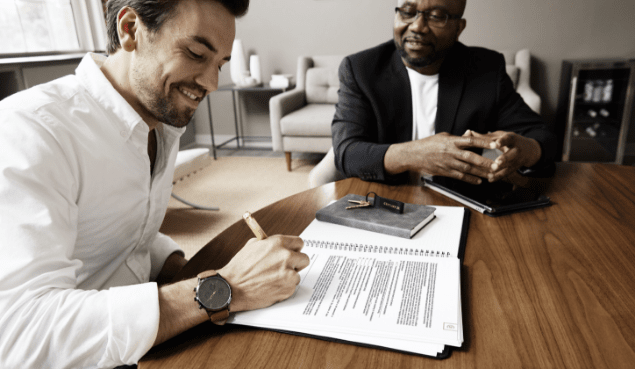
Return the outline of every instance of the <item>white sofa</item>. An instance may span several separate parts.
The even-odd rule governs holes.
[[[506,70],[515,86],[516,90],[531,109],[540,115],[541,107],[541,97],[533,91],[530,86],[530,73],[531,59],[529,49],[522,49],[518,51],[510,50],[499,50],[504,55],[506,63]],[[309,189],[323,184],[339,180],[345,177],[337,171],[334,162],[334,154],[331,146],[326,155],[309,174]],[[496,154],[492,152],[487,152],[483,155],[495,158]]]

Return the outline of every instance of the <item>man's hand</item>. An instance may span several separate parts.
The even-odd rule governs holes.
[[[254,239],[249,240],[243,248],[227,265],[218,271],[220,275],[228,281],[232,289],[232,301],[230,307],[231,312],[262,308],[287,298],[293,293],[300,280],[298,272],[310,264],[308,256],[300,252],[304,242],[298,237],[275,235],[261,241]],[[197,277],[170,284],[159,287],[159,300],[160,316],[159,327],[154,346],[180,333],[209,319],[204,309],[199,309],[194,299],[193,289],[197,286]]]
[[[470,136],[493,142],[492,148],[496,148],[504,152],[491,164],[491,172],[487,177],[490,182],[494,182],[514,175],[519,168],[523,167],[530,167],[536,164],[540,159],[542,154],[540,144],[533,139],[524,137],[515,133],[511,132],[498,131],[486,134],[480,134],[475,132],[469,131]]]
[[[251,238],[226,266],[217,272],[226,279],[232,288],[232,301],[230,307],[231,312],[256,309],[269,306],[276,302],[284,300],[293,294],[300,281],[299,271],[309,265],[309,257],[305,254],[300,252],[303,246],[303,242],[299,237],[291,236],[273,235],[261,241]]]
[[[474,184],[481,184],[481,178],[487,178],[492,171],[493,161],[467,150],[469,148],[490,148],[491,138],[483,138],[470,135],[460,137],[451,135],[447,133],[441,133],[420,140],[391,145],[387,151],[384,160],[384,167],[389,174],[397,174],[407,170],[421,172],[431,175],[450,177]]]

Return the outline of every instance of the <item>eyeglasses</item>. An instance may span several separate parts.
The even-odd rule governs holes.
[[[395,10],[401,22],[408,24],[414,23],[418,18],[420,14],[422,14],[428,25],[432,27],[439,28],[443,28],[447,23],[448,19],[459,19],[463,16],[459,15],[454,15],[448,14],[445,10],[441,9],[434,9],[422,11],[411,9],[407,9],[396,7]]]

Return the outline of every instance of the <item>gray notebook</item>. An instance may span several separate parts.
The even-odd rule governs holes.
[[[346,207],[354,204],[349,203],[348,200],[365,200],[364,196],[350,194],[319,210],[316,214],[316,219],[318,220],[332,223],[405,238],[410,238],[414,235],[434,218],[434,214],[435,208],[430,206],[412,204],[406,203],[402,214],[395,213],[383,208],[374,206],[346,210]],[[373,203],[372,197],[369,201]]]

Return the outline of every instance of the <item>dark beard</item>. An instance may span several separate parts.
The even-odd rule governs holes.
[[[160,122],[178,128],[186,126],[190,121],[196,110],[187,107],[184,111],[178,111],[168,99],[163,97],[155,97],[155,98],[149,102],[149,108]]]
[[[415,68],[421,68],[426,67],[432,64],[442,57],[436,53],[434,53],[429,57],[414,58],[409,56],[409,55],[404,49],[403,45],[394,40],[394,43],[397,50],[402,59],[406,61],[409,65]]]
[[[135,84],[139,90],[141,95],[140,100],[145,100],[145,108],[160,122],[178,128],[186,126],[190,121],[196,110],[188,107],[186,107],[180,112],[169,97],[165,97],[159,92],[155,91],[140,78],[136,76],[142,75],[135,68],[135,76],[134,80]],[[173,92],[175,94],[180,93],[177,86]]]

